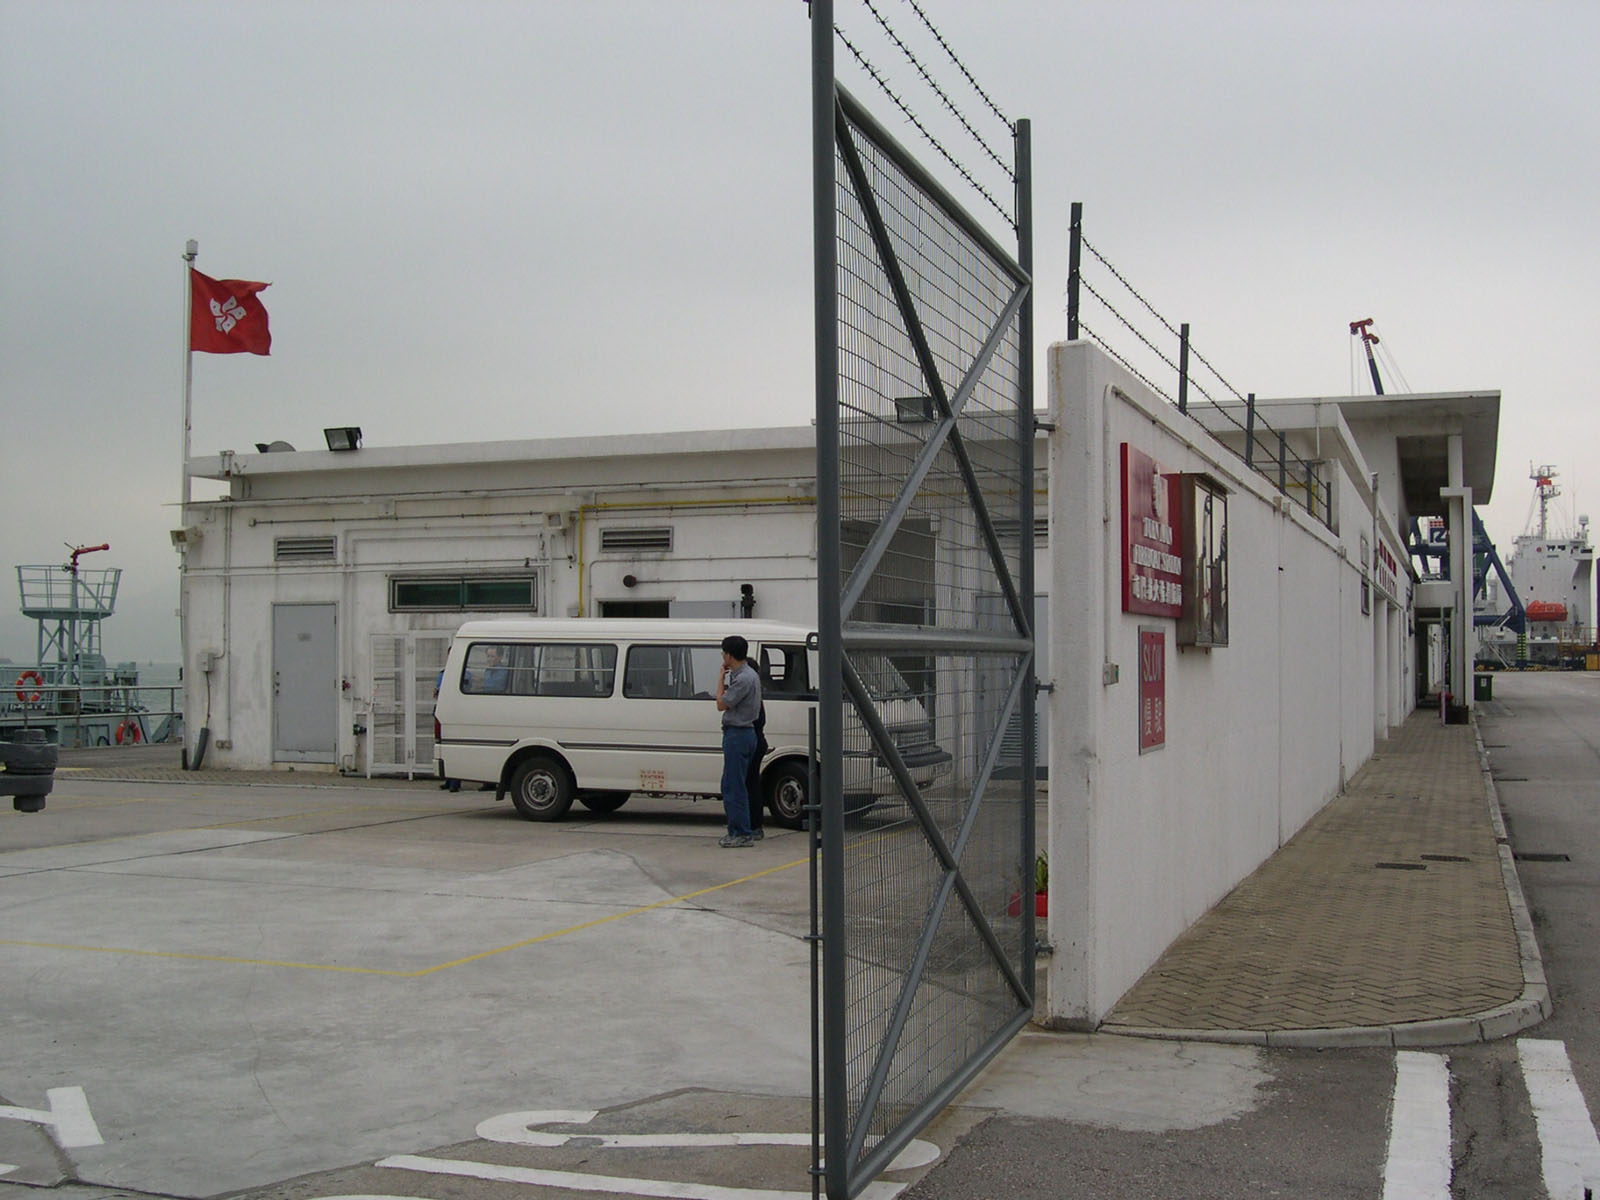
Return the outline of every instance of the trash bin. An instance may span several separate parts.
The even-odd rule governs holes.
[[[1493,701],[1493,675],[1488,673],[1476,673],[1474,677],[1474,700],[1478,702]]]

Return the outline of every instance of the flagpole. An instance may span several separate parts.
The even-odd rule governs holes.
[[[190,239],[186,242],[184,278],[184,314],[183,335],[184,357],[182,394],[183,424],[180,468],[182,475],[179,527],[186,530],[189,524],[187,511],[191,498],[191,482],[188,470],[191,442],[192,376],[192,324],[193,292],[192,273],[198,250],[198,240]],[[186,572],[188,547],[186,543],[179,551],[179,575],[180,591],[178,611],[180,639],[180,679],[184,687],[184,712],[193,712],[186,668],[189,652],[187,640],[188,624],[187,615],[188,601]],[[186,722],[181,751],[181,769],[190,770],[189,734]]]
[[[186,243],[184,279],[184,342],[182,455],[181,522],[187,524],[187,507],[191,499],[191,482],[187,467],[191,446],[192,380],[192,350],[191,346],[192,326],[193,288],[191,274],[198,251],[198,240],[191,239]]]

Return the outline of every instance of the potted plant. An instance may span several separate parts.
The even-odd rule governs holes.
[[[1036,917],[1042,918],[1047,916],[1048,906],[1048,862],[1045,854],[1039,854],[1035,860],[1033,876],[1033,891],[1035,898],[1035,909]],[[1007,913],[1012,916],[1020,915],[1022,903],[1022,893],[1015,893],[1011,898]]]

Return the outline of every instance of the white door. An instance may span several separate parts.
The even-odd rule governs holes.
[[[273,760],[288,762],[332,763],[336,761],[339,684],[335,604],[276,604],[273,608]]]

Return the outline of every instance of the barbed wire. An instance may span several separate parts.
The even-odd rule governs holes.
[[[1081,245],[1111,273],[1113,277],[1151,313],[1175,339],[1183,335],[1138,291],[1106,257],[1085,238],[1080,237]],[[1244,401],[1246,397],[1226,379],[1191,343],[1190,355],[1205,367],[1237,400]]]
[[[890,100],[894,103],[928,143],[953,167],[974,191],[990,204],[1013,229],[1017,226],[1013,215],[993,197],[965,166],[956,159],[916,116],[905,102],[894,92],[879,70],[871,64],[837,24],[834,28],[836,34],[858,63]]]
[[[999,109],[952,50],[915,0],[907,0],[907,2],[976,93],[981,97],[992,113],[1015,134],[1016,124]]]
[[[1298,452],[1287,449],[1286,435],[1274,428],[1258,408],[1250,425],[1240,419],[1236,410],[1221,403],[1191,374],[1187,384],[1225,421],[1247,438],[1244,453],[1255,472],[1271,480],[1274,465],[1280,477],[1287,475],[1291,461],[1295,469],[1294,488],[1308,487],[1308,510],[1322,518],[1321,484],[1314,476],[1315,465]],[[1182,378],[1182,371],[1173,359],[1080,272],[1078,284],[1167,368]],[[1078,329],[1153,392],[1168,403],[1175,403],[1171,395],[1131,362],[1130,358],[1114,347],[1107,338],[1084,321],[1080,311]],[[1134,296],[1168,333],[1182,336],[1099,251],[1091,248],[1091,253],[1130,295]],[[1216,369],[1191,346],[1189,354],[1203,364],[1240,402],[1249,403]],[[1304,471],[1309,484],[1297,477]]]
[[[1101,293],[1090,284],[1080,278],[1081,286],[1087,290],[1131,333],[1175,373],[1180,369],[1170,358],[1153,343]]]
[[[931,76],[921,62],[890,25],[872,0],[862,1],[888,37],[917,71],[930,88],[966,131],[969,136],[1014,183],[1015,175],[1012,169],[976,130],[944,90]]]
[[[1079,319],[1079,328],[1082,333],[1086,334],[1108,354],[1161,398],[1170,403],[1174,403],[1173,398],[1135,367],[1132,363],[1113,347],[1110,342],[1096,332],[1086,323]]]
[[[1084,237],[1080,235],[1080,245],[1086,250],[1106,268],[1114,278],[1150,312],[1175,337],[1181,336],[1178,329],[1172,326],[1136,288],[1128,281],[1106,257]]]

